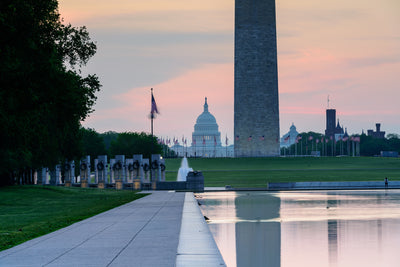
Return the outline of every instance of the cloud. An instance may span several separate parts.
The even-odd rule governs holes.
[[[158,107],[161,113],[155,121],[155,126],[157,130],[157,135],[168,136],[181,135],[190,136],[197,117],[203,112],[204,97],[208,97],[209,109],[211,113],[215,116],[220,126],[220,130],[223,134],[228,133],[233,135],[233,68],[231,64],[208,64],[196,69],[189,70],[185,73],[167,81],[153,85],[154,93]],[[106,126],[108,121],[113,121],[115,117],[120,124],[117,128],[114,123],[115,130],[127,128],[132,131],[145,131],[149,132],[149,122],[148,115],[150,111],[150,87],[144,87],[140,88],[133,88],[129,91],[125,93],[116,95],[111,98],[116,103],[116,107],[106,110],[99,111],[84,123],[88,126],[101,123]],[[103,128],[102,131],[108,130]]]
[[[351,58],[347,59],[345,64],[350,68],[372,67],[379,67],[383,65],[399,64],[400,62],[400,54],[398,55],[385,56],[379,55],[381,56],[367,57]]]

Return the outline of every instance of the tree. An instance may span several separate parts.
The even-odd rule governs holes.
[[[58,12],[58,2],[54,0],[1,0],[0,7],[0,74],[0,137],[2,141],[0,145],[0,184],[11,183],[10,179],[17,173],[27,169],[54,165],[65,159],[71,159],[79,153],[81,144],[79,139],[80,121],[84,120],[92,110],[96,98],[95,94],[100,88],[100,84],[96,75],[81,76],[81,69],[96,52],[96,45],[90,40],[89,35],[85,27],[75,28],[70,25],[63,25]]]
[[[119,133],[113,131],[110,131],[106,132],[101,134],[101,135],[103,139],[106,149],[107,150],[109,151],[112,141],[116,140],[118,137]]]
[[[82,137],[82,143],[83,155],[89,155],[93,158],[94,158],[100,155],[106,155],[107,153],[104,142],[102,136],[93,129],[88,128],[84,128],[82,127],[80,131],[81,131]]]
[[[161,154],[162,148],[160,144],[158,144],[156,137],[149,134],[143,133],[137,133],[126,132],[118,134],[118,138],[111,142],[110,151],[111,156],[113,157],[116,155],[125,155],[131,158],[133,154],[142,154],[144,158],[150,158],[151,154]]]

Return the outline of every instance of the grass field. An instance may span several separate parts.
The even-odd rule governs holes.
[[[235,188],[254,187],[266,187],[267,182],[323,181],[377,181],[382,180],[387,177],[391,180],[400,180],[400,158],[360,157],[281,157],[274,158],[204,158],[188,158],[189,166],[195,170],[202,171],[205,178],[205,186],[221,186],[230,185]],[[182,159],[166,159],[167,176],[167,180],[176,180],[177,173]]]
[[[137,194],[132,191],[124,191],[93,189],[69,188],[49,186],[13,186],[0,188],[0,251],[36,237],[46,234],[115,207],[139,198],[145,196],[145,194]]]

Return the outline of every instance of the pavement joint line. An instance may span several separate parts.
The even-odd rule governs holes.
[[[50,233],[43,236],[40,236],[34,239],[26,241],[26,242],[19,244],[20,245],[25,244],[23,243],[29,242],[30,245],[29,245],[25,247],[21,247],[19,250],[13,251],[0,257],[1,258],[3,258],[12,255],[28,248],[30,248],[38,244],[46,241],[52,238],[56,237],[65,233],[71,230],[71,227],[76,227],[79,223],[80,225],[82,221],[80,221],[68,226],[67,227],[56,230],[55,231]],[[41,239],[36,242],[33,241],[38,238],[40,238]]]
[[[175,195],[171,194],[170,198],[164,201],[162,205],[152,216],[140,229],[131,239],[115,256],[107,265],[107,267],[111,265],[118,257],[132,242],[142,231],[154,218],[165,206],[168,201]]]
[[[43,265],[44,266],[46,266],[52,263],[66,254],[80,246],[92,238],[100,233],[104,232],[106,230],[116,224],[120,222],[119,221],[115,221],[99,231],[98,231],[87,238],[75,246],[67,250],[63,253],[59,255],[55,258],[49,262]],[[125,218],[131,215],[129,214],[130,215],[126,215]],[[120,206],[116,208],[118,209],[122,206]]]
[[[44,242],[50,239],[58,236],[64,234],[64,233],[70,231],[84,222],[82,221],[88,221],[92,220],[97,216],[99,216],[103,213],[101,213],[85,219],[63,228],[61,228],[45,235],[37,237],[31,240],[29,240],[25,242],[18,245],[17,246],[24,244],[29,242],[29,245],[22,247],[18,250],[13,250],[9,253],[0,256],[0,259],[17,253],[28,248],[35,246],[40,243]],[[121,209],[124,205],[113,208],[116,209],[114,210]],[[124,204],[128,206],[129,203]],[[104,230],[102,230],[97,233],[99,233]],[[111,225],[106,228],[113,226]],[[78,246],[82,244],[82,243],[78,245]],[[6,250],[7,251],[10,249]],[[49,264],[51,263],[46,263]]]

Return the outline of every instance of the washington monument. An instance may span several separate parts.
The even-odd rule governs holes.
[[[235,157],[253,157],[276,156],[280,155],[279,136],[279,109],[278,86],[277,57],[276,26],[275,0],[236,0],[235,5],[235,49],[234,92],[234,133],[235,141],[234,145]]]

